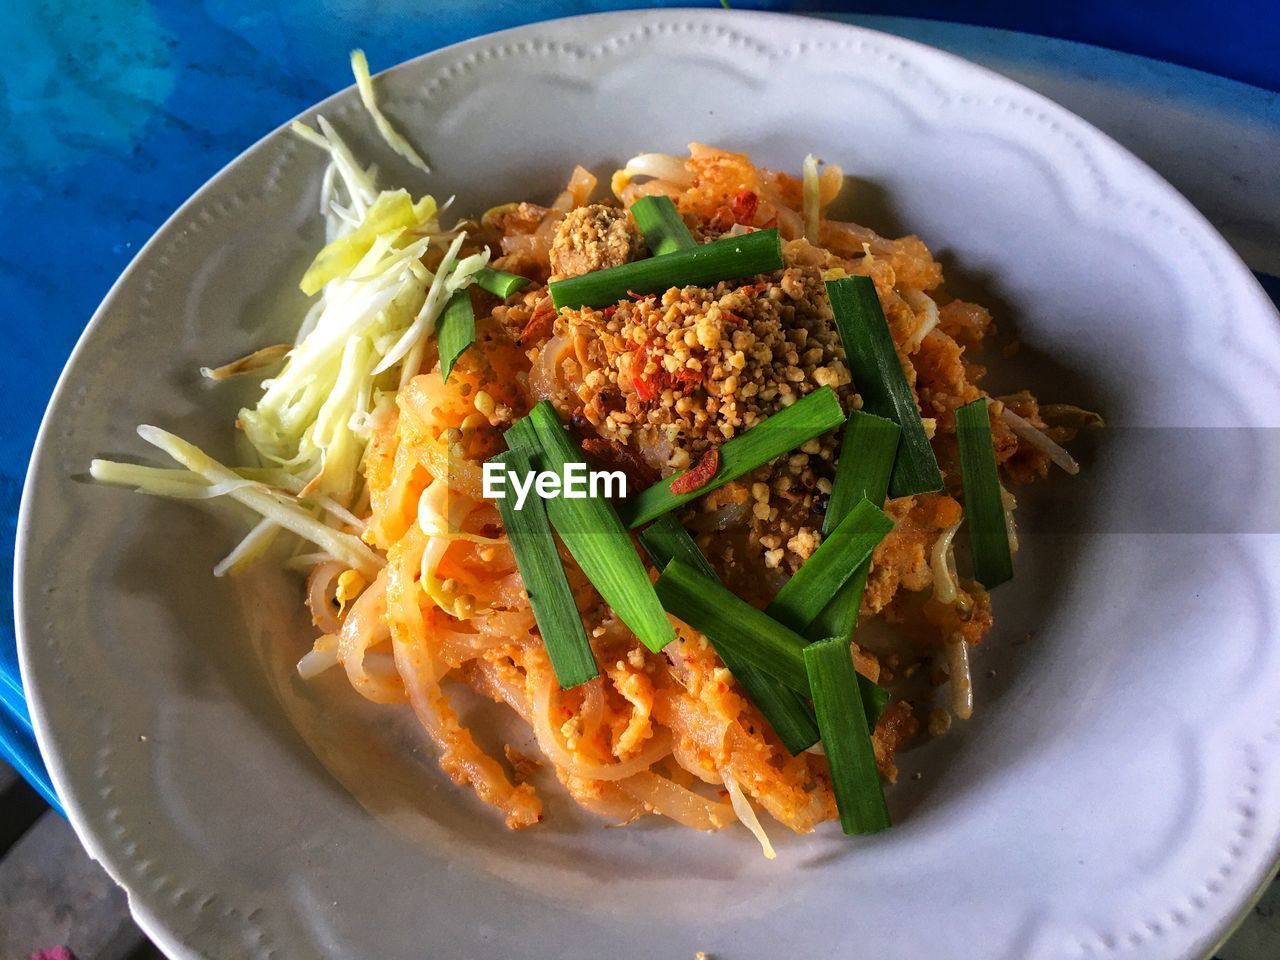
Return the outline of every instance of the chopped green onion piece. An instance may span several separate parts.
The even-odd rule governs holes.
[[[890,486],[891,497],[899,497],[941,490],[943,481],[914,397],[905,376],[874,285],[869,277],[851,276],[825,283],[846,355],[846,362],[868,412],[896,421],[903,431]]]
[[[885,502],[901,430],[893,421],[860,411],[853,411],[846,422],[832,493],[824,519],[824,535],[837,527],[854,505],[864,498],[877,506]],[[837,637],[850,638],[855,630],[871,564],[869,557],[858,565],[851,576],[824,607],[805,632],[809,638]],[[889,692],[860,674],[859,682],[869,725],[873,729],[888,702]]]
[[[788,751],[794,756],[816,743],[819,737],[816,721],[806,699],[766,674],[759,671],[733,653],[711,641],[718,655],[752,702],[766,719]],[[682,525],[669,513],[640,532],[639,539],[658,570],[663,570],[673,557],[678,557],[692,568],[711,579],[717,579],[714,569]]]
[[[768,675],[754,668],[737,656],[724,654],[720,648],[715,648],[732,675],[737,679],[747,696],[774,730],[786,750],[794,756],[814,745],[820,737],[815,718],[806,698]]]
[[[475,340],[475,315],[469,290],[465,288],[453,292],[440,318],[437,330],[437,340],[442,376],[447,381],[458,357],[473,345]]]
[[[655,257],[698,246],[671,198],[661,195],[644,196],[634,202],[630,209],[630,213],[643,235],[651,254]]]
[[[673,514],[667,514],[643,529],[639,534],[641,545],[660,572],[673,557],[678,557],[707,577],[719,579],[715,570],[684,527]]]
[[[772,229],[723,239],[691,248],[553,282],[548,286],[556,309],[612,305],[632,294],[660,294],[673,287],[708,286],[719,281],[771,273],[784,267],[778,230]]]
[[[984,399],[980,398],[956,410],[956,433],[959,449],[966,517],[968,524],[974,574],[975,578],[989,589],[1013,578],[1012,559],[991,435],[988,407]]]
[[[524,287],[530,282],[528,278],[515,274],[485,266],[472,271],[471,277],[477,287],[504,299]],[[455,260],[449,267],[447,272],[451,274],[456,270],[460,262]]]
[[[621,504],[618,512],[631,529],[648,522],[767,463],[840,424],[844,417],[839,401],[830,387],[823,386],[786,408],[772,415],[719,447],[719,463],[717,471],[708,483],[689,493],[675,494],[669,488],[678,475],[657,482]]]
[[[857,626],[861,603],[870,571],[871,562],[870,557],[858,565],[849,578],[825,605],[804,633],[811,639],[833,636],[851,638]]]
[[[569,498],[556,496],[546,500],[548,514],[557,532],[585,575],[622,620],[651,651],[658,652],[675,638],[674,629],[659,602],[644,565],[611,503],[599,497]],[[566,463],[585,463],[581,452],[573,442],[550,403],[544,400],[535,406],[527,417],[507,432],[509,447],[526,445],[535,437],[541,453],[541,466],[563,476]]]
[[[563,689],[569,689],[600,675],[567,578],[559,557],[544,500],[530,496],[521,509],[516,510],[514,498],[504,497],[495,501],[527,593],[531,607],[559,685]],[[527,447],[518,447],[492,458],[509,470],[525,476],[535,468]]]
[[[883,506],[902,430],[894,421],[855,409],[846,422],[834,480],[822,529],[824,536],[834,530],[853,507],[865,498],[877,507]]]
[[[851,577],[824,608],[805,633],[808,638],[820,638],[822,629],[832,630],[832,636],[851,639],[857,624],[862,600],[872,562],[868,559],[858,566]],[[873,730],[890,697],[888,690],[859,673],[858,678],[869,725]]]
[[[504,432],[504,438],[510,450],[520,447],[529,451],[535,467],[540,467],[542,463],[542,453],[537,432],[530,417],[526,416],[516,421]]]
[[[893,421],[855,410],[846,423],[833,489],[824,520],[823,531],[825,536],[846,517],[849,510],[863,498],[880,507],[885,501],[901,430]],[[824,608],[805,635],[815,639],[836,636],[850,637],[857,625],[859,610],[870,567],[870,559],[864,561]]]
[[[474,273],[475,284],[484,290],[504,299],[523,288],[530,282],[528,278],[515,274],[487,267],[482,267]]]
[[[857,678],[868,728],[873,732],[890,699],[890,693],[886,688],[870,680],[858,672]]]
[[[725,650],[801,694],[808,690],[801,652],[808,643],[805,639],[739,598],[716,579],[708,577],[677,556],[667,563],[655,586],[659,599],[668,611],[708,638],[717,651]]]
[[[811,644],[804,649],[803,656],[843,830],[847,834],[866,834],[889,828],[890,820],[876,763],[857,674],[852,662],[849,639],[832,638]]]
[[[778,592],[765,611],[770,616],[799,633],[804,633],[860,565],[869,560],[873,550],[894,526],[893,520],[864,498],[857,504]]]

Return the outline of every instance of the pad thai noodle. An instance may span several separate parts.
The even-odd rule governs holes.
[[[214,574],[251,576],[257,564],[282,562],[306,577],[300,589],[316,633],[299,653],[302,683],[327,671],[344,671],[355,695],[416,714],[444,772],[519,829],[543,819],[536,771],[549,770],[577,804],[611,824],[656,814],[701,831],[743,823],[773,856],[756,809],[799,834],[835,818],[852,834],[888,826],[882,784],[897,781],[899,749],[973,714],[970,654],[994,623],[988,590],[1010,577],[1017,544],[1011,488],[1078,465],[1061,445],[1094,416],[1062,404],[1044,410],[1030,392],[987,396],[978,355],[996,330],[988,310],[948,294],[941,266],[917,236],[892,239],[831,214],[846,181],[838,165],[804,157],[796,174],[757,167],[745,153],[694,143],[686,155],[638,154],[603,182],[580,165],[547,204],[519,198],[444,226],[445,204],[381,186],[328,121],[293,128],[329,158],[318,197],[327,239],[300,281],[309,303],[292,344],[246,344],[253,352],[203,372],[211,381],[263,377],[261,397],[235,421],[255,462],[229,467],[158,426],[138,432],[179,464],[162,468],[95,460],[95,479],[175,498],[232,497],[261,516]],[[497,756],[483,750],[450,701],[460,685],[511,708],[531,736]],[[553,472],[569,463],[620,480],[613,491],[583,496],[496,496],[500,475],[518,486],[521,469]],[[391,147],[424,173],[428,165],[378,109],[362,55],[352,56],[363,99]]]

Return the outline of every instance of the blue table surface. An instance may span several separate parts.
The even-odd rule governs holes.
[[[0,559],[10,580],[19,496],[38,423],[61,367],[97,304],[142,244],[188,195],[257,138],[349,82],[347,52],[363,46],[375,70],[461,39],[549,17],[636,6],[713,6],[717,4],[624,3],[613,0],[444,0],[426,5],[410,0],[290,0],[269,4],[238,0],[29,0],[0,10],[0,27],[9,55],[0,91],[0,205],[9,221],[0,235],[0,303],[6,305],[9,357],[0,386],[4,415],[0,422]],[[1280,144],[1280,7],[1250,0],[1172,4],[1147,0],[1082,0],[1070,6],[1000,2],[791,3],[784,0],[742,0],[734,8],[801,10],[853,20],[942,46],[1004,71],[1067,103],[1082,83],[1164,103]],[[57,806],[33,739],[17,667],[11,595],[0,590],[0,752]],[[1273,181],[1261,189],[1274,205],[1250,222],[1253,235],[1232,236],[1229,214],[1213,219],[1257,271],[1279,275],[1280,190]],[[1192,169],[1180,181],[1176,158],[1164,167],[1123,133],[1090,116],[1158,168],[1203,208],[1218,201]],[[1024,33],[864,15],[911,15]],[[1280,298],[1280,280],[1260,275],[1273,298]],[[1064,41],[1083,41],[1126,53],[1113,53]]]

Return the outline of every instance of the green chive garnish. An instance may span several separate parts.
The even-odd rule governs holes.
[[[677,557],[709,578],[718,578],[713,567],[683,526],[673,515],[667,514],[643,529],[638,536],[642,546],[660,572],[672,559]]]
[[[894,526],[893,520],[868,500],[863,499],[854,507],[779,591],[764,612],[799,633],[807,632],[811,624],[861,565],[869,559],[873,550]]]
[[[515,274],[485,266],[478,269],[471,275],[477,287],[504,299],[524,287],[530,282],[528,278]],[[459,262],[455,260],[448,270],[449,274],[455,272]]]
[[[893,421],[860,411],[853,411],[846,422],[832,493],[824,519],[824,534],[837,527],[847,516],[850,509],[863,499],[880,507],[885,501],[901,430]],[[811,639],[830,637],[850,638],[855,630],[871,564],[869,559],[863,560],[804,632]],[[889,692],[860,674],[858,680],[869,726],[873,730],[888,701]]]
[[[549,286],[555,309],[612,305],[632,294],[660,294],[673,287],[708,286],[722,280],[736,279],[778,271],[784,266],[779,235],[775,228],[720,240],[687,249],[553,282]]]
[[[870,559],[859,565],[853,575],[827,605],[805,633],[808,638],[818,637],[820,631],[834,623],[840,631],[835,636],[850,640],[855,630],[870,568]],[[869,727],[873,730],[888,703],[891,694],[887,689],[859,673],[858,680]]]
[[[717,653],[750,700],[770,724],[787,750],[794,756],[817,742],[819,735],[815,718],[805,698],[712,641]],[[710,579],[718,579],[710,563],[681,524],[669,513],[644,529],[638,537],[657,568],[662,571],[674,556]]]
[[[964,507],[970,539],[974,577],[988,589],[1013,578],[1012,560],[990,428],[988,408],[985,400],[980,398],[956,410],[956,432],[959,449],[964,497]]]
[[[890,692],[884,687],[871,681],[866,677],[859,673],[857,678],[869,730],[874,731],[879,718],[884,712],[890,698]]]
[[[654,586],[665,609],[706,636],[717,651],[724,651],[776,679],[797,692],[804,693],[809,689],[801,652],[808,643],[805,639],[739,598],[717,580],[699,572],[696,567],[677,557],[669,561]]]
[[[902,430],[894,421],[855,409],[850,413],[845,425],[833,486],[821,531],[826,536],[840,523],[852,508],[864,499],[870,500],[875,507],[882,507],[885,498]]]
[[[857,674],[852,662],[849,639],[833,638],[812,643],[803,650],[803,657],[843,831],[847,834],[866,834],[889,828],[890,820],[876,764]]]
[[[536,497],[529,497],[520,510],[516,510],[514,498],[504,497],[495,501],[527,593],[531,607],[559,685],[563,689],[572,688],[599,675],[589,642],[567,578],[559,557],[544,501]],[[492,458],[510,471],[526,476],[535,467],[526,447],[517,447]]]
[[[841,588],[804,633],[810,638],[820,637],[823,630],[831,631],[832,636],[850,640],[856,628],[871,563],[870,558],[858,566],[851,577]],[[888,690],[859,673],[858,680],[869,726],[873,730],[890,697]]]
[[[634,202],[630,209],[630,213],[641,231],[652,255],[659,256],[695,247],[697,244],[672,200],[668,196],[654,195],[642,197]]]
[[[831,496],[823,525],[824,534],[838,526],[857,503],[864,498],[877,507],[885,503],[901,430],[893,421],[855,410],[847,420]],[[870,569],[869,559],[859,565],[848,580],[825,606],[805,635],[815,639],[826,637],[851,637],[857,624],[860,606]]]
[[[671,491],[671,485],[681,474],[657,482],[620,505],[619,512],[626,524],[632,528],[646,523],[765,464],[839,425],[844,418],[840,404],[830,387],[823,386],[720,446],[718,469],[709,482],[688,493],[676,494]]]
[[[942,477],[923,425],[918,407],[902,368],[874,284],[868,277],[851,276],[825,283],[846,355],[846,362],[868,412],[895,421],[902,429],[901,442],[890,485],[890,493],[894,498],[940,490],[943,485]]]
[[[520,290],[530,282],[528,278],[515,274],[486,267],[482,267],[474,274],[476,286],[504,299],[514,293]]]
[[[569,498],[558,496],[546,499],[547,511],[553,526],[587,578],[633,633],[653,652],[659,651],[675,638],[674,630],[656,595],[644,565],[611,503],[599,497]],[[508,445],[513,448],[536,441],[540,452],[540,466],[562,476],[567,463],[585,464],[585,459],[568,434],[551,404],[544,400],[535,406],[529,415],[507,431]]]
[[[475,338],[475,316],[469,289],[464,288],[453,292],[440,318],[437,328],[437,342],[443,379],[447,381],[458,357],[474,344]]]

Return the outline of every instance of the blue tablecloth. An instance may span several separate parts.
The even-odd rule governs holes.
[[[616,2],[612,0],[440,0],[426,5],[412,0],[283,0],[272,5],[243,0],[25,0],[0,10],[0,28],[9,55],[0,92],[0,207],[8,218],[0,237],[0,302],[6,306],[8,355],[0,385],[0,515],[3,525],[0,559],[11,578],[18,500],[38,422],[59,371],[97,303],[143,242],[186,197],[249,144],[319,99],[349,84],[347,52],[364,47],[375,70],[466,37],[549,17],[633,6],[715,5]],[[731,0],[736,9],[801,9],[859,22],[951,49],[1043,91],[1109,131],[1172,180],[1213,220],[1280,298],[1280,264],[1280,181],[1235,148],[1268,143],[1280,157],[1280,15],[1273,4],[1248,0],[1170,4],[1153,0],[1083,0],[1067,6],[996,2],[792,3],[785,0]],[[0,752],[56,805],[56,800],[35,747],[17,668],[10,593],[0,590]],[[1166,124],[1129,122],[1161,112],[1197,135],[1172,137]],[[973,26],[871,16],[880,12],[953,20]],[[1127,54],[1062,41],[1085,41]]]

